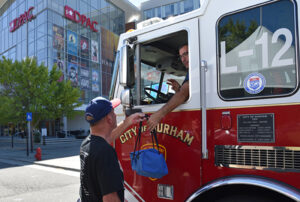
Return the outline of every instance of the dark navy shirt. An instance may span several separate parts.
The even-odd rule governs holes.
[[[115,149],[102,138],[102,137],[90,135],[81,143],[80,154],[81,171],[80,174],[80,196],[82,202],[101,202],[103,196],[114,192],[118,192],[117,193],[121,201],[124,201],[124,188],[123,181],[124,183],[123,173],[120,168],[120,167]]]
[[[189,81],[189,71],[188,71],[184,80],[182,84],[182,86],[185,82]]]

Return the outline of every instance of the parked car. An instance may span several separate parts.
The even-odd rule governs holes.
[[[65,131],[56,131],[56,136],[59,138],[65,138],[66,136],[66,135]]]
[[[75,136],[76,139],[83,139],[88,136],[88,133],[84,130],[73,130],[75,131],[70,131],[70,134]]]
[[[17,132],[13,135],[16,137],[20,137],[22,138],[26,137],[26,133],[23,131],[19,131],[21,132]]]

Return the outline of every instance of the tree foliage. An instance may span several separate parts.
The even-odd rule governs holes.
[[[235,23],[231,17],[225,25],[219,25],[219,40],[221,41],[225,41],[226,43],[226,52],[230,51],[237,46],[246,39],[257,29],[258,25],[256,21],[251,21],[249,26],[247,27],[244,21],[240,22],[239,20],[236,20]]]
[[[26,112],[32,112],[33,116],[33,126],[36,127],[41,120],[53,120],[62,116],[73,117],[76,113],[73,109],[81,105],[79,101],[80,94],[80,90],[71,86],[71,81],[58,81],[62,74],[57,68],[55,64],[50,72],[47,67],[42,64],[38,66],[36,60],[28,58],[20,62],[15,60],[14,64],[11,60],[4,58],[0,62],[0,123],[4,124],[9,122],[20,123],[26,121]]]

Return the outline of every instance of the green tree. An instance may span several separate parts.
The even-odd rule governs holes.
[[[36,60],[28,58],[20,62],[16,61],[14,63],[10,60],[3,57],[3,60],[0,60],[0,123],[4,124],[9,122],[18,123],[23,123],[26,119],[26,112],[32,112],[33,116],[33,128],[37,127],[41,120],[53,120],[63,116],[72,117],[77,113],[74,109],[82,104],[79,102],[80,94],[80,90],[71,86],[71,81],[58,81],[62,74],[57,68],[55,64],[49,72],[47,67],[42,64],[38,66]]]
[[[256,30],[258,26],[257,22],[253,20],[251,21],[250,22],[249,26],[247,27],[244,21],[240,22],[239,20],[236,20],[235,23],[231,17],[226,24],[220,25],[219,23],[219,37],[220,41],[225,41],[226,43],[226,53],[227,53],[233,49],[241,43],[246,39]]]
[[[0,109],[0,124],[4,124],[8,123],[8,119],[9,120],[16,122],[18,121],[16,117],[15,117],[10,109],[13,105],[13,101],[12,98],[6,96],[2,96],[1,94],[0,99],[0,104],[1,102]]]

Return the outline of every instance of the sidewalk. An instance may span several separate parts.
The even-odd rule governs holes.
[[[29,155],[27,155],[26,143],[15,143],[13,149],[11,146],[11,141],[7,142],[8,138],[0,137],[0,161],[3,160],[9,161],[12,164],[19,165],[23,165],[34,164],[51,167],[60,168],[68,170],[76,171],[80,172],[80,166],[79,151],[80,145],[82,141],[74,138],[62,141],[58,138],[56,142],[54,138],[51,144],[42,145],[40,144],[33,144],[33,152],[31,152],[29,147]],[[35,158],[36,148],[40,147],[42,152],[42,160],[38,162]]]

